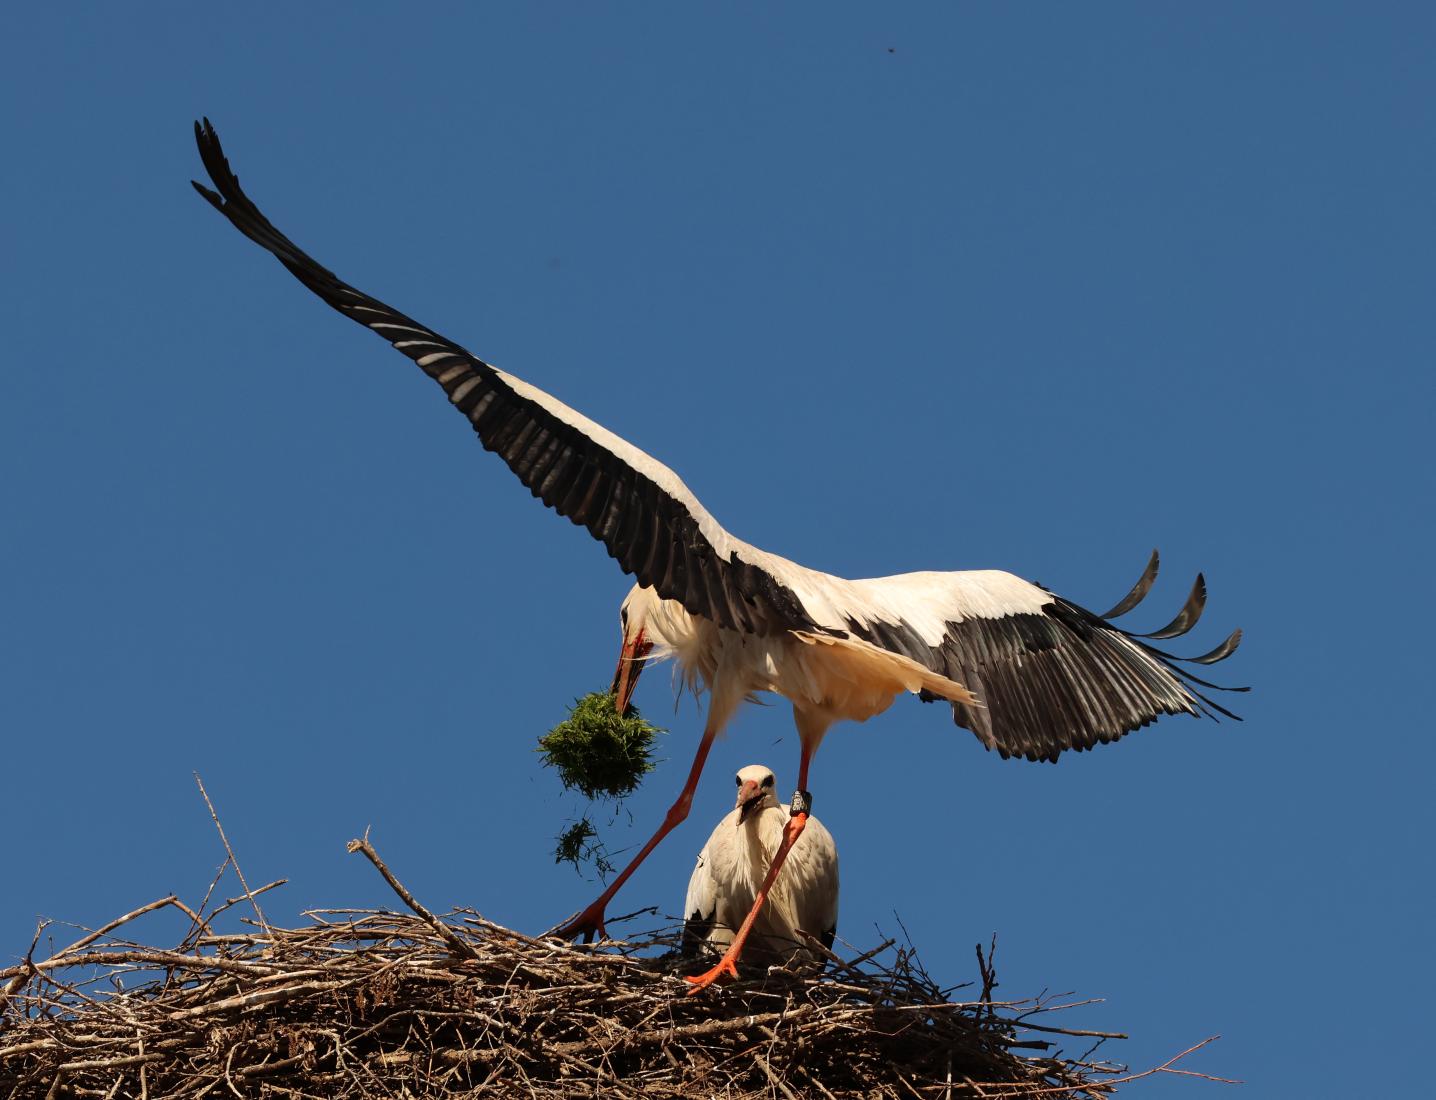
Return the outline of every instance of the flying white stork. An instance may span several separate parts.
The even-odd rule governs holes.
[[[799,933],[806,931],[830,948],[836,931],[839,892],[838,855],[832,836],[816,817],[811,815],[761,911],[753,903],[787,829],[791,812],[777,799],[774,772],[762,765],[749,765],[736,772],[737,795],[735,807],[719,822],[698,856],[685,896],[683,954],[696,954],[704,944],[727,950],[745,918],[755,913],[747,948],[748,961],[785,963],[813,954]]]
[[[1158,567],[1156,552],[1133,590],[1109,612],[1098,616],[1038,586],[1001,571],[929,572],[851,581],[803,567],[735,538],[710,515],[672,470],[538,388],[495,368],[422,324],[342,282],[276,229],[242,191],[207,120],[195,128],[202,161],[217,191],[193,186],[242,233],[272,253],[297,279],[332,307],[383,337],[439,384],[488,450],[496,452],[536,498],[591,533],[638,583],[622,604],[623,649],[613,684],[623,711],[646,659],[672,656],[691,685],[708,690],[712,701],[686,784],[656,833],[600,897],[553,931],[566,938],[602,934],[606,905],[646,856],[689,812],[693,792],[714,739],[742,701],[755,692],[774,691],[791,701],[800,740],[798,791],[784,837],[755,900],[756,911],[809,818],[808,765],[830,725],[842,719],[862,721],[881,712],[903,691],[950,702],[955,721],[1002,755],[1054,761],[1061,752],[1113,741],[1165,714],[1231,714],[1197,689],[1219,687],[1193,676],[1179,661],[1210,664],[1229,656],[1240,642],[1240,630],[1198,658],[1178,658],[1149,643],[1183,634],[1196,623],[1206,599],[1200,574],[1183,609],[1165,628],[1145,635],[1132,634],[1108,622],[1134,608],[1150,589]],[[724,974],[732,976],[744,937],[740,932],[718,966],[694,980],[694,993]]]

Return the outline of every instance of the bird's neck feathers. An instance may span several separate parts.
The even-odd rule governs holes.
[[[749,815],[737,828],[750,865],[758,873],[755,882],[761,882],[774,855],[782,840],[789,816],[787,809],[774,800],[772,804],[765,806]]]
[[[665,655],[674,655],[692,640],[698,630],[692,616],[677,601],[660,599],[655,596],[646,611],[645,631],[657,647],[670,651]]]
[[[685,687],[697,697],[712,680],[714,669],[706,666],[711,663],[710,647],[706,644],[705,633],[715,629],[712,625],[694,618],[678,602],[659,598],[652,590],[646,590],[642,609],[644,638],[654,646],[649,655],[649,661],[676,660]]]

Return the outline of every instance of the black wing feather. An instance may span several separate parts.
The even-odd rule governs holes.
[[[598,538],[624,570],[693,613],[725,626],[763,634],[817,628],[794,593],[766,571],[739,559],[735,550],[725,559],[703,535],[692,512],[651,477],[632,467],[543,403],[517,391],[498,370],[417,321],[346,284],[276,229],[242,190],[208,119],[194,124],[201,160],[217,191],[193,181],[195,190],[247,237],[274,255],[300,282],[335,309],[382,336],[435,380],[470,422],[484,447],[498,454],[535,496]]]
[[[920,656],[921,636],[905,624],[871,631],[853,622],[853,632],[889,649],[908,654],[972,691],[981,705],[953,704],[954,720],[1003,756],[1055,762],[1063,751],[1112,742],[1168,713],[1240,718],[1197,689],[1248,690],[1213,684],[1192,674],[1183,664],[1212,664],[1232,654],[1242,639],[1240,629],[1199,658],[1180,658],[1158,649],[1106,620],[1056,595],[1040,611],[993,618],[975,617],[947,624],[943,643]],[[1149,637],[1174,636],[1188,631],[1200,615],[1207,593],[1201,577],[1174,622]],[[1119,615],[1135,607],[1150,589],[1158,559],[1155,551],[1140,581],[1113,610]]]
[[[1120,617],[1138,606],[1150,591],[1158,575],[1160,562],[1158,550],[1154,548],[1146,567],[1136,583],[1117,605],[1100,616],[1103,620],[1110,620]]]
[[[1165,640],[1185,634],[1198,622],[1204,610],[1207,594],[1203,575],[1199,573],[1187,600],[1174,619],[1160,630],[1139,636],[1156,640]]]

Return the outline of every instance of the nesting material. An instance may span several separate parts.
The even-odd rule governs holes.
[[[1067,1029],[1053,1023],[1060,1006],[1042,999],[996,1002],[990,956],[978,951],[981,980],[956,998],[923,973],[914,951],[889,941],[856,958],[831,955],[825,973],[771,971],[764,977],[690,997],[682,977],[696,961],[675,956],[676,930],[650,932],[586,949],[520,935],[463,908],[437,917],[395,879],[366,839],[350,846],[370,859],[411,911],[313,910],[298,928],[267,923],[256,903],[242,934],[216,932],[215,914],[166,897],[126,915],[48,958],[0,970],[0,1097],[287,1097],[344,1100],[367,1097],[696,1098],[909,1098],[1106,1096],[1121,1082],[1170,1069],[1173,1063],[1135,1075],[1093,1053],[1114,1034]],[[178,946],[163,950],[130,938],[135,919],[168,906],[184,910],[194,925]],[[218,908],[254,901],[247,892]]]
[[[653,753],[657,737],[663,730],[647,722],[633,705],[622,715],[617,713],[614,693],[591,693],[576,700],[568,717],[539,740],[539,750],[545,765],[556,769],[565,788],[577,791],[590,799],[619,800],[633,792],[656,764]]]
[[[556,863],[568,863],[581,873],[583,863],[591,862],[600,877],[606,879],[615,869],[607,854],[607,850],[599,838],[597,829],[585,814],[557,836],[554,854]]]

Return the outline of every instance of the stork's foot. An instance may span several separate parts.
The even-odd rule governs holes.
[[[695,995],[708,987],[721,977],[727,975],[730,979],[737,980],[739,976],[735,964],[736,955],[725,954],[718,964],[704,974],[696,976],[686,976],[685,980],[693,986],[687,990],[686,995]]]
[[[594,904],[582,910],[544,934],[545,938],[550,937],[573,941],[581,937],[585,944],[592,942],[596,934],[600,940],[609,939],[604,922],[605,914],[605,906]]]

